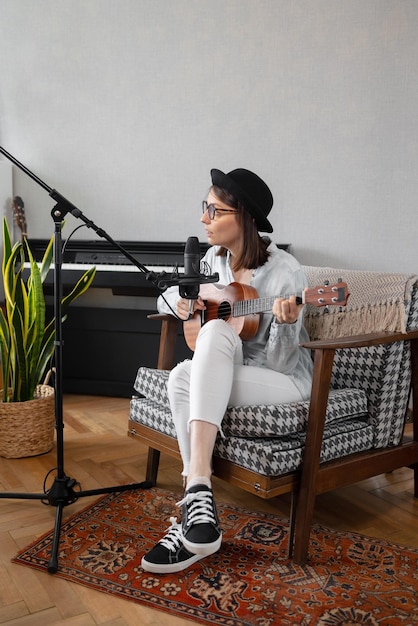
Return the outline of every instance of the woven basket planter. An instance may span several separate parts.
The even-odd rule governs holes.
[[[46,384],[37,386],[35,393],[35,399],[24,402],[6,403],[0,402],[0,456],[7,458],[18,458],[34,456],[45,453],[51,450],[54,443],[55,411],[54,388]]]

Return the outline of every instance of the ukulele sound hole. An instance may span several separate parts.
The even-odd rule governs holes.
[[[219,319],[228,320],[231,316],[231,311],[232,311],[230,303],[226,301],[222,301],[224,302],[221,302],[218,308],[218,317]]]

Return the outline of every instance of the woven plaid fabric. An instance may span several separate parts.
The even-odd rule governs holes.
[[[354,270],[304,266],[304,270],[310,287],[314,288],[319,284],[328,282],[332,284],[342,280],[347,283],[350,295],[344,307],[333,306],[320,308],[307,305],[306,310],[306,321],[309,334],[312,339],[332,337],[337,337],[383,331],[395,331],[406,332],[411,292],[418,277],[412,274]]]
[[[236,462],[238,465],[265,475],[279,475],[299,468],[301,464],[303,447],[305,442],[305,433],[301,432],[281,437],[263,437],[246,438],[234,436],[218,436],[214,452],[215,456]],[[367,422],[367,418],[357,418],[342,422],[334,422],[325,427],[321,457],[323,461],[331,459],[358,451],[371,449],[373,439],[373,429]],[[176,434],[170,410],[144,398],[132,398],[130,419],[175,438]]]
[[[402,342],[353,350],[338,350],[335,359],[332,380],[332,388],[338,388],[350,386],[363,389],[367,392],[369,414],[374,428],[374,447],[384,447],[398,443],[390,440],[393,430],[392,423],[402,423],[405,415],[410,375],[410,369],[404,344]]]
[[[167,393],[167,383],[169,375],[169,371],[165,370],[161,370],[144,367],[139,367],[134,385],[134,389],[143,396],[163,406],[169,407],[169,401]]]
[[[150,427],[157,431],[168,435],[176,439],[176,433],[170,410],[166,407],[144,398],[132,398],[130,404],[130,419],[136,422]]]
[[[222,423],[222,428],[225,435],[243,437],[269,437],[281,436],[302,431],[306,428],[309,409],[309,401],[276,405],[264,405],[232,407],[228,407]],[[344,389],[331,391],[326,416],[326,423],[348,419],[353,416],[367,415],[367,397],[364,391],[360,389]],[[168,371],[141,367],[138,371],[135,383],[135,389],[149,400],[169,409],[169,402],[167,392]]]
[[[222,423],[222,428],[225,435],[243,437],[272,437],[283,436],[303,431],[307,424],[309,409],[309,401],[276,405],[268,405],[233,407],[229,407]],[[367,397],[363,390],[353,389],[331,390],[327,408],[326,423],[346,420],[354,416],[367,416]]]
[[[407,329],[410,330],[418,328],[418,281],[412,286],[411,297],[411,304],[408,319],[407,325]]]
[[[305,433],[300,433],[280,438],[262,438],[246,439],[235,437],[218,438],[214,452],[215,456],[232,461],[241,466],[266,476],[278,476],[300,468],[305,440]],[[321,462],[329,460],[371,448],[373,439],[372,427],[368,425],[366,420],[354,419],[343,423],[333,423],[325,428],[321,454]]]
[[[401,415],[403,415],[407,408],[409,403],[411,367],[410,358],[410,348],[409,344],[404,344],[404,354],[402,358],[405,365],[402,369],[401,374],[401,381],[399,385],[397,399],[395,401]],[[418,281],[413,286],[411,292],[411,301],[407,325],[407,330],[418,329]],[[404,426],[404,419],[398,419],[397,421],[392,420],[390,436],[390,441],[395,445],[401,440]]]

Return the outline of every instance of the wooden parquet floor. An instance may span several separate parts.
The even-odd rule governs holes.
[[[16,626],[41,626],[59,624],[69,626],[89,626],[97,624],[105,626],[178,626],[191,624],[191,620],[184,620],[113,597],[10,562],[16,552],[44,533],[54,528],[56,508],[52,506],[45,506],[38,500],[0,498],[0,623]],[[84,490],[143,481],[147,449],[126,436],[129,407],[129,399],[68,395],[64,400],[65,443],[64,458],[65,473],[79,482]],[[334,528],[354,531],[408,545],[418,546],[418,500],[413,498],[411,470],[403,469],[318,497],[314,521]],[[0,458],[0,493],[19,492],[42,493],[45,478],[48,472],[56,466],[55,450],[48,454],[27,459],[11,460]],[[255,510],[264,510],[287,516],[289,511],[286,497],[267,502],[217,480],[214,487],[217,499]],[[162,455],[158,486],[181,493],[180,465],[177,461]],[[64,508],[64,519],[94,501],[99,496],[90,496]]]

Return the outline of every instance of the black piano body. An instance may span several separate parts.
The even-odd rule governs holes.
[[[158,322],[150,321],[147,316],[156,312],[156,300],[161,291],[116,248],[107,240],[70,240],[63,242],[61,281],[64,294],[73,286],[86,268],[95,265],[97,269],[95,278],[88,292],[72,303],[68,316],[63,325],[63,387],[65,393],[87,394],[118,397],[131,397],[135,392],[133,387],[138,366],[156,367],[158,351],[160,326]],[[119,241],[120,246],[152,272],[183,272],[185,242],[151,242]],[[54,270],[50,270],[44,284],[48,315],[53,316]],[[43,239],[29,239],[30,248],[36,261],[41,261],[49,240]],[[190,358],[192,354],[186,344],[180,326],[176,352],[176,361]],[[202,257],[209,245],[200,243]],[[289,244],[277,244],[281,248],[289,251]]]
[[[96,275],[91,288],[110,288],[115,295],[140,296],[158,295],[159,291],[141,270],[136,267],[120,250],[112,246],[110,242],[103,240],[94,241],[88,240],[71,240],[63,242],[62,260],[62,282],[64,290],[70,286],[80,277],[85,269],[94,265],[97,269]],[[117,243],[151,272],[171,271],[177,270],[182,273],[184,261],[184,243],[174,242],[143,242],[123,241]],[[33,255],[36,261],[41,261],[49,241],[44,239],[30,239],[29,244]],[[52,270],[45,281],[45,293],[53,291],[54,275]],[[200,244],[202,256],[206,251],[209,244]]]

